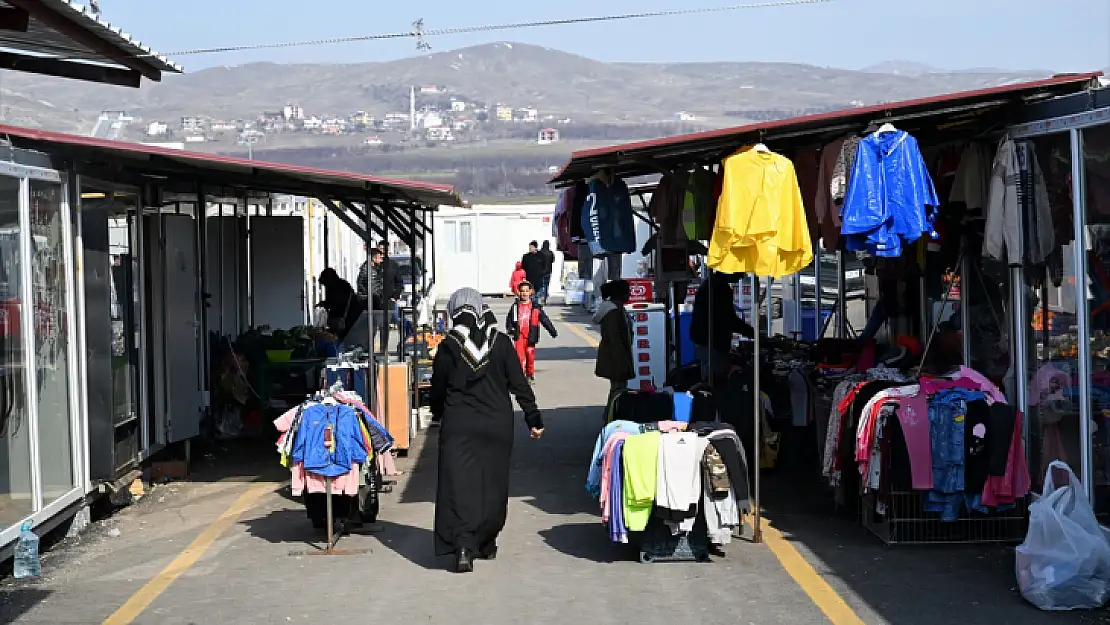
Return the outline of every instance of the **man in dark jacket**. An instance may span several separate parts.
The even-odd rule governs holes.
[[[370,257],[368,263],[364,263],[360,270],[358,280],[358,290],[360,298],[367,302],[372,315],[375,336],[370,338],[373,345],[378,332],[382,332],[382,344],[387,349],[389,328],[386,324],[385,311],[392,310],[403,289],[403,283],[397,271],[385,257],[383,251],[378,247],[370,250]],[[369,274],[371,270],[373,272],[372,281]]]
[[[546,261],[544,256],[540,253],[537,241],[532,240],[529,244],[529,251],[522,258],[522,267],[526,274],[527,281],[533,285],[534,289],[543,283],[542,282],[545,272]],[[533,299],[538,300],[537,292],[533,291]]]
[[[327,312],[327,324],[332,333],[341,340],[346,336],[364,309],[363,304],[349,283],[338,275],[334,269],[329,267],[323,270],[318,279],[318,283],[324,288],[324,299],[317,303],[315,307],[324,308]]]
[[[730,366],[731,360],[730,354],[733,334],[740,334],[751,339],[754,335],[753,328],[737,314],[734,303],[734,293],[732,287],[740,276],[732,274],[722,274],[710,271],[709,278],[700,285],[695,296],[690,327],[690,337],[701,365],[702,377],[709,380],[712,373],[714,378],[726,374]]]
[[[632,328],[625,305],[630,300],[630,284],[624,280],[609,281],[601,287],[600,294],[603,299],[593,317],[593,322],[599,326],[601,338],[598,348],[594,375],[610,381],[610,389],[607,407],[612,404],[615,397],[626,390],[628,381],[635,378],[635,366],[632,348],[633,335]]]
[[[550,241],[544,240],[539,251],[544,260],[544,274],[538,289],[539,297],[542,305],[546,306],[555,260],[554,252],[550,249]]]
[[[533,286],[527,281],[523,281],[518,287],[518,298],[511,306],[506,319],[505,332],[513,340],[524,371],[530,382],[535,382],[535,349],[540,337],[541,325],[554,338],[558,336],[557,331],[539,303],[534,300]]]

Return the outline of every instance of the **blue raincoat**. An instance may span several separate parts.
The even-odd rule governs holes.
[[[850,251],[865,251],[879,257],[897,257],[901,255],[903,245],[914,242],[926,233],[935,239],[933,224],[939,200],[916,139],[903,130],[879,134],[875,132],[863,138],[859,145],[842,211],[842,233],[846,238],[846,248]]]

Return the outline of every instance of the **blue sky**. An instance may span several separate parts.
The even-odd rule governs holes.
[[[893,60],[918,62],[949,69],[984,67],[1081,71],[1110,66],[1110,0],[837,0],[827,4],[742,10],[734,12],[583,25],[560,26],[430,38],[434,52],[494,41],[514,41],[552,47],[606,61],[779,61],[856,68]],[[407,31],[413,19],[422,18],[429,29],[733,4],[745,0],[561,0],[547,3],[498,1],[426,0],[419,2],[380,2],[376,0],[212,0],[100,0],[102,16],[160,52],[222,46]],[[356,62],[390,60],[418,54],[411,39],[312,47],[188,56],[175,59],[188,70],[258,61],[291,62]]]

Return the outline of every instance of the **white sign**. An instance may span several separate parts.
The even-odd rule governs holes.
[[[637,391],[664,386],[666,375],[666,306],[662,304],[652,304],[638,303],[627,306],[633,332],[632,342],[634,363],[636,376],[628,382],[628,388]]]

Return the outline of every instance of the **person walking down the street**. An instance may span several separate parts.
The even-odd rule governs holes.
[[[335,270],[329,267],[323,270],[318,278],[318,282],[324,289],[324,299],[317,303],[316,307],[326,309],[327,317],[327,327],[338,339],[342,340],[353,326],[364,309],[363,304],[354,289],[347,280],[341,278]]]
[[[523,265],[522,261],[518,261],[511,276],[510,283],[510,292],[515,296],[518,292],[518,288],[521,282],[523,282],[528,279],[522,265]]]
[[[555,256],[550,247],[550,241],[544,240],[540,249],[539,253],[543,256],[545,264],[544,269],[544,274],[538,289],[539,293],[539,298],[542,305],[546,306],[555,262]]]
[[[631,323],[625,306],[630,298],[630,284],[624,280],[616,280],[605,283],[600,290],[600,294],[603,299],[593,317],[593,322],[599,326],[600,338],[595,365],[595,375],[610,382],[610,389],[607,404],[607,410],[615,398],[626,390],[628,381],[635,378],[635,366],[633,352],[633,332]]]
[[[437,557],[454,556],[454,570],[459,573],[472,572],[475,559],[493,560],[497,554],[497,538],[506,523],[512,448],[514,441],[514,411],[509,394],[515,396],[533,440],[540,439],[544,432],[544,423],[533,392],[520,367],[510,338],[486,324],[482,297],[475,289],[465,288],[453,293],[446,309],[453,325],[438,348],[433,363],[430,402],[433,418],[440,423],[438,446],[438,475],[434,519],[434,547]]]
[[[529,251],[522,258],[522,267],[526,275],[526,280],[533,286],[533,298],[538,301],[538,297],[535,291],[536,287],[541,284],[545,271],[546,260],[539,250],[537,242],[533,240],[529,244]]]
[[[506,319],[505,329],[515,345],[522,369],[530,382],[535,382],[535,356],[536,346],[539,342],[541,325],[554,338],[558,336],[556,329],[544,311],[542,305],[535,300],[532,284],[527,280],[518,285],[517,299],[511,306]]]

